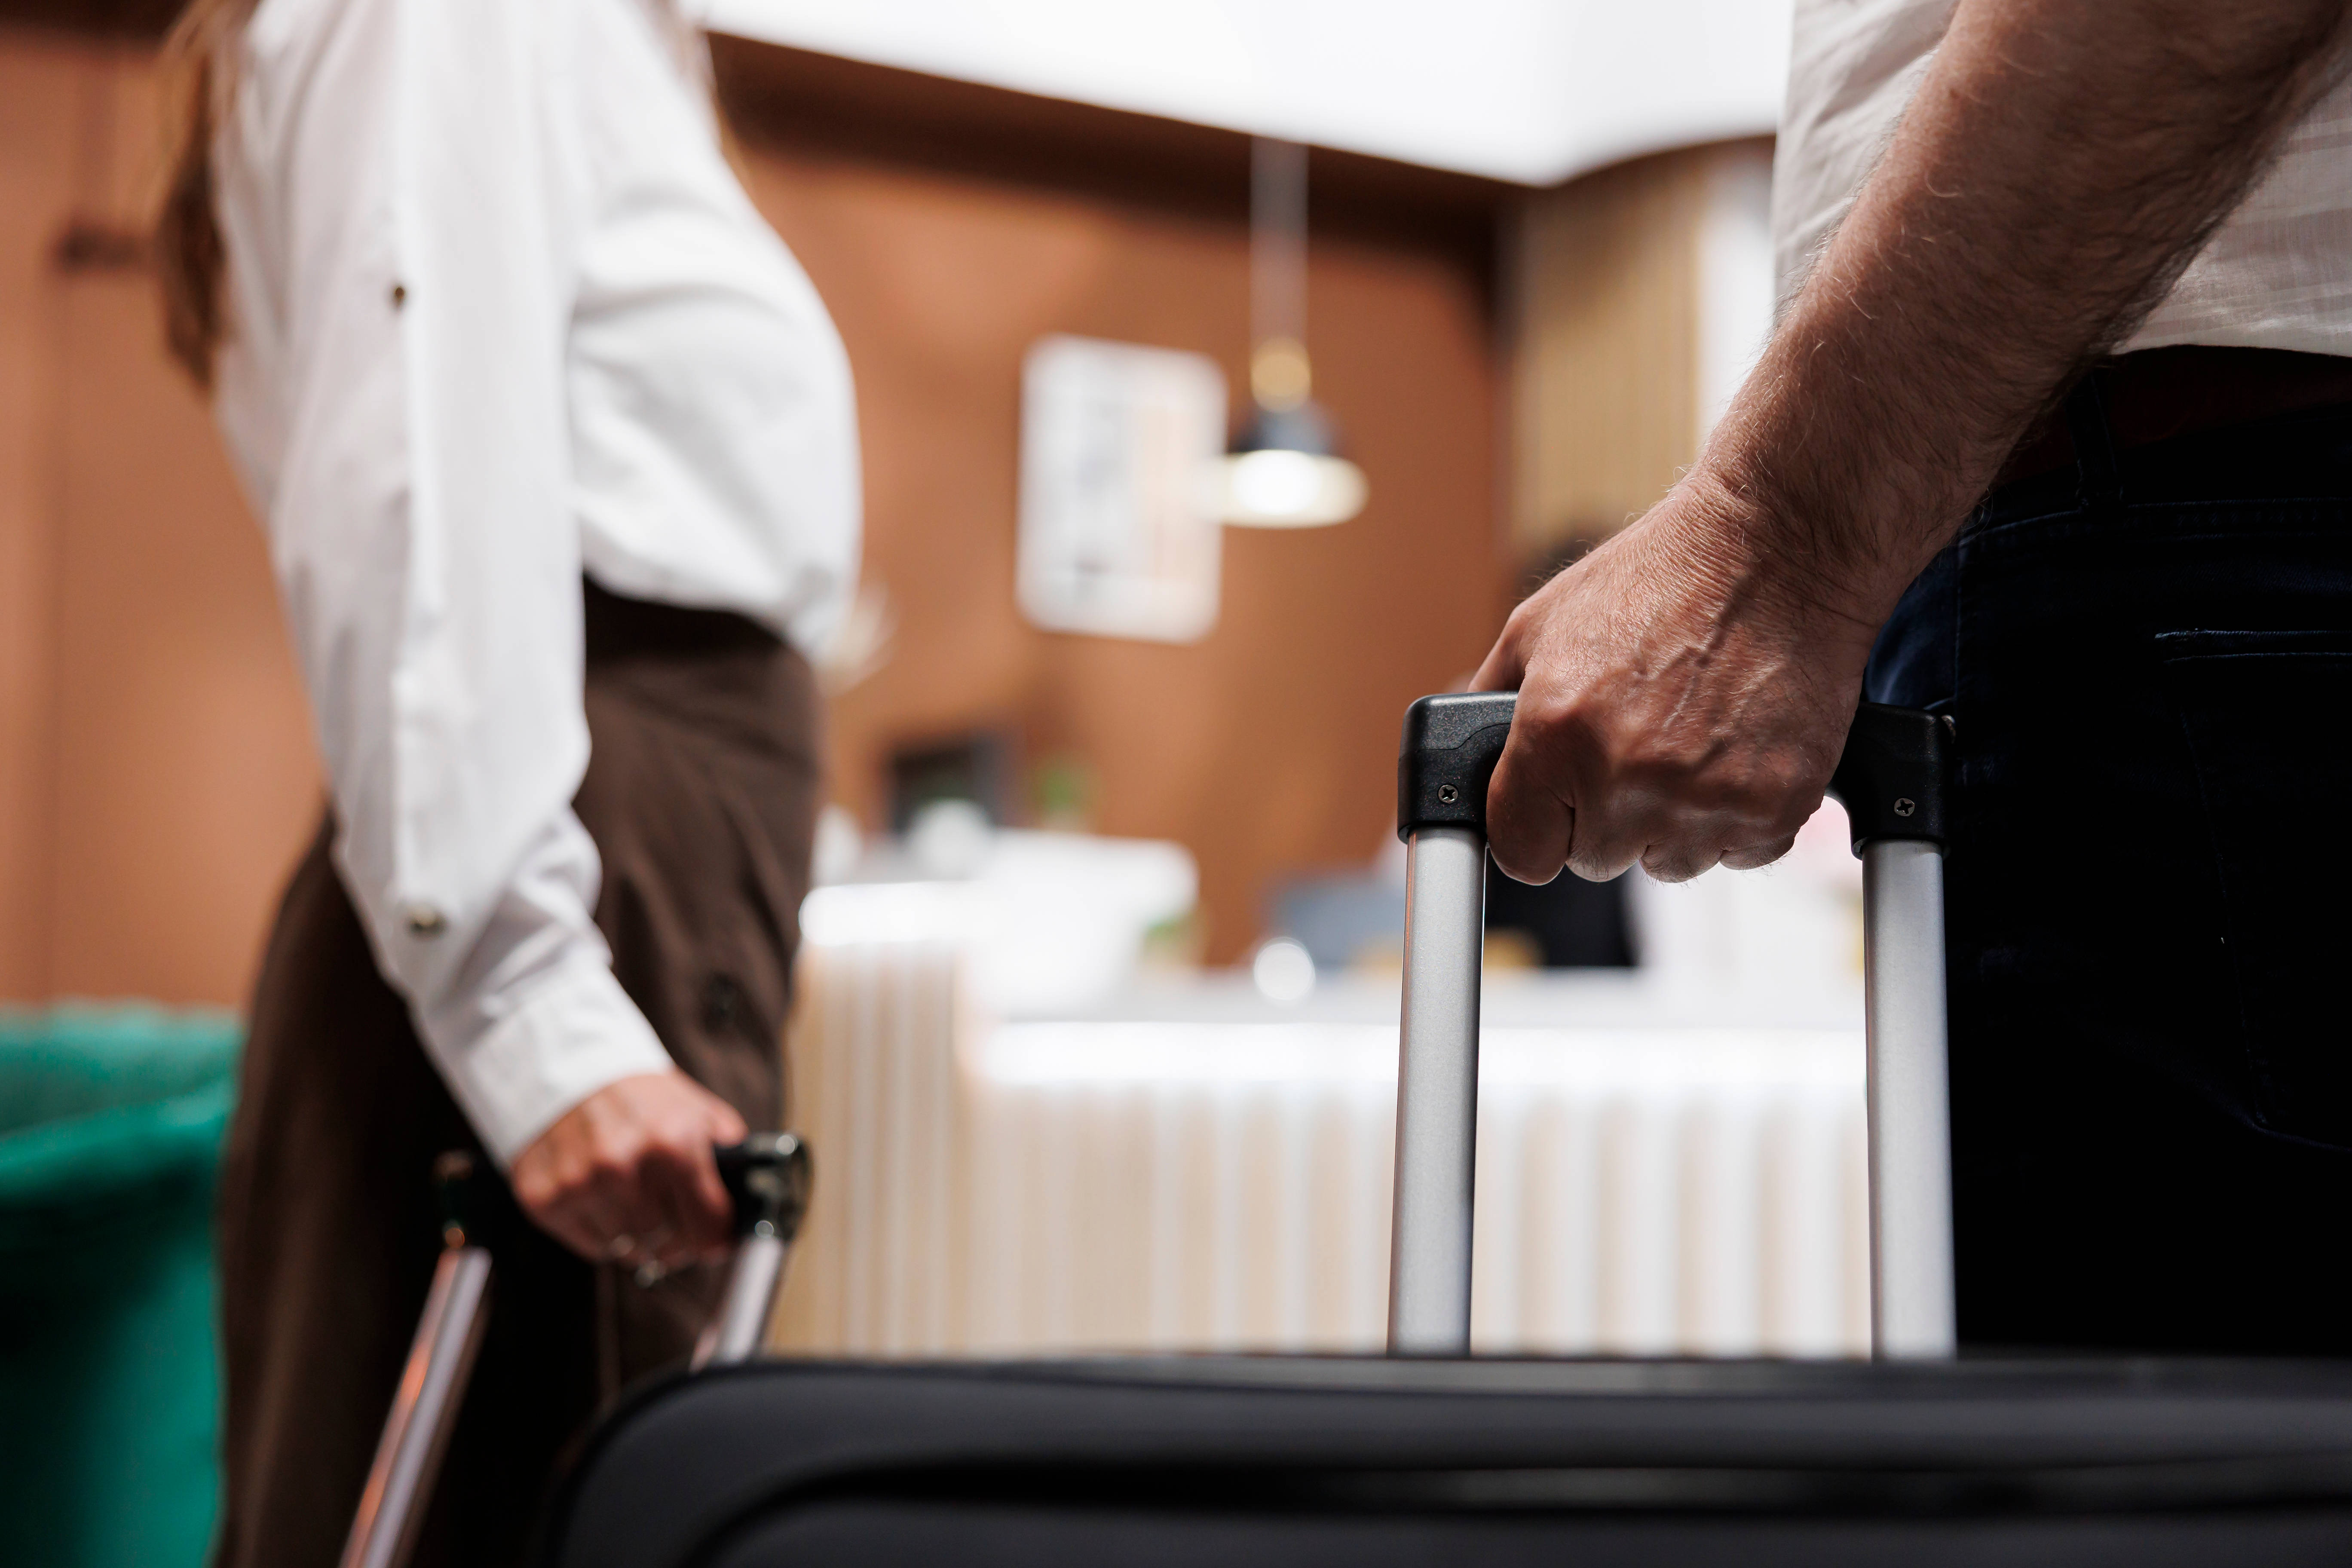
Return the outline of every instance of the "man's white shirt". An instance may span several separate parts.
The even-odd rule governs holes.
[[[2287,134],[2276,160],[2126,345],[2126,351],[2189,343],[2256,347],[2352,355],[2352,78],[2326,92]],[[1885,147],[1948,28],[1957,0],[1796,0],[1790,82],[1775,157],[1772,222],[1780,299],[1787,300],[1843,216]]]

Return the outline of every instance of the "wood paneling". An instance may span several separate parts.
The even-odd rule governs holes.
[[[1700,148],[1664,153],[1613,167],[1528,199],[1521,213],[1513,254],[1515,323],[1512,537],[1521,554],[1531,561],[1606,537],[1657,500],[1697,455],[1701,237],[1722,149]]]
[[[60,521],[57,562],[49,994],[138,994],[179,1001],[240,1003],[283,879],[317,825],[322,793],[303,700],[279,617],[263,540],[244,505],[206,408],[157,353],[151,279],[138,270],[68,279],[59,289],[68,355],[59,382]]]
[[[888,666],[835,704],[831,734],[835,795],[877,826],[883,761],[895,743],[984,723],[1012,731],[1029,755],[1076,754],[1095,771],[1100,831],[1180,839],[1200,858],[1211,958],[1234,958],[1255,938],[1269,882],[1290,869],[1368,861],[1391,824],[1396,721],[1412,696],[1447,686],[1475,668],[1498,624],[1504,575],[1496,480],[1499,395],[1490,290],[1496,187],[1358,159],[1316,157],[1309,317],[1317,384],[1370,480],[1371,504],[1349,524],[1300,534],[1228,530],[1220,624],[1197,646],[1179,647],[1045,633],[1022,622],[1013,600],[1020,355],[1038,335],[1058,331],[1196,351],[1222,363],[1236,408],[1246,394],[1247,142],[1239,136],[738,45],[719,55],[762,206],[806,267],[841,326],[858,380],[868,488],[866,571],[898,607],[898,646]]]
[[[316,820],[320,793],[297,679],[279,626],[267,559],[201,399],[163,356],[152,285],[137,240],[157,145],[153,72],[146,51],[29,37],[0,51],[0,164],[37,199],[9,202],[0,231],[10,395],[0,414],[0,549],[10,562],[0,592],[21,613],[0,621],[0,657],[23,674],[0,691],[0,721],[9,740],[0,800],[0,996],[140,994],[173,1002],[240,1002],[279,882]]]
[[[868,484],[866,571],[896,605],[899,626],[892,662],[835,705],[832,734],[836,795],[878,824],[881,767],[893,744],[981,723],[1012,730],[1031,754],[1075,753],[1097,773],[1098,829],[1183,840],[1201,860],[1212,955],[1229,958],[1253,940],[1267,880],[1286,868],[1368,860],[1391,820],[1395,720],[1412,696],[1447,685],[1475,665],[1496,626],[1498,566],[1492,478],[1495,391],[1479,283],[1440,258],[1329,240],[1316,247],[1311,307],[1318,384],[1370,479],[1371,503],[1354,522],[1313,533],[1228,532],[1220,624],[1197,646],[1179,647],[1045,633],[1023,623],[1013,602],[1020,355],[1038,335],[1058,331],[1205,353],[1222,363],[1239,400],[1246,352],[1246,244],[1242,225],[1099,205],[1050,190],[981,186],[927,172],[866,167],[760,152],[760,196],[835,312],[858,376]]]
[[[58,355],[50,244],[69,210],[73,174],[72,149],[82,53],[58,42],[24,39],[0,50],[0,997],[47,994],[47,810],[49,795],[54,511],[53,381]]]

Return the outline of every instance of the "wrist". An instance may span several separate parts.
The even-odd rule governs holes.
[[[1910,577],[1888,588],[1869,551],[1847,547],[1858,520],[1831,503],[1801,499],[1783,482],[1705,460],[1677,486],[1679,502],[1664,521],[1671,556],[1705,578],[1711,595],[1725,607],[1780,626],[1787,641],[1829,649],[1851,646],[1865,651]]]
[[[1941,409],[1918,405],[1916,380],[1877,360],[1861,326],[1809,298],[1801,301],[1709,440],[1686,481],[1734,522],[1774,591],[1815,619],[1873,637],[1909,584],[1954,535],[2010,444]]]
[[[442,1075],[492,1157],[506,1166],[559,1119],[605,1087],[621,1079],[675,1071],[675,1064],[600,953],[581,953],[550,970],[508,997],[502,1016],[486,1022],[469,1006],[420,1015],[421,1031]]]

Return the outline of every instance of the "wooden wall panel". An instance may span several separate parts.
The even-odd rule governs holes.
[[[1475,665],[1496,625],[1491,351],[1477,286],[1437,261],[1332,242],[1317,247],[1311,298],[1318,384],[1369,475],[1372,501],[1358,521],[1313,533],[1228,531],[1221,622],[1200,645],[1181,647],[1045,633],[1023,623],[1013,601],[1020,356],[1040,334],[1062,331],[1203,352],[1225,364],[1238,400],[1246,350],[1245,237],[1242,228],[1143,211],[1108,211],[1050,192],[971,189],[948,178],[803,161],[759,152],[760,196],[836,314],[858,374],[869,486],[866,570],[896,606],[898,632],[891,663],[837,703],[831,735],[836,794],[870,824],[882,820],[881,768],[893,744],[983,722],[1013,731],[1032,756],[1070,752],[1087,760],[1099,779],[1097,826],[1106,832],[1179,837],[1201,858],[1212,953],[1228,958],[1253,940],[1267,880],[1286,868],[1369,860],[1391,816],[1394,722],[1412,695],[1447,685]]]
[[[28,38],[0,48],[0,998],[43,994],[47,986],[47,803],[49,799],[54,506],[53,375],[63,345],[58,342],[50,245],[64,222],[71,196],[73,138],[83,52],[57,42]]]
[[[303,704],[279,624],[263,542],[244,504],[202,400],[163,354],[152,279],[137,247],[159,143],[152,60],[144,48],[31,37],[0,49],[0,164],[49,197],[9,205],[0,218],[0,252],[10,280],[0,299],[0,342],[26,358],[20,402],[0,403],[0,445],[22,468],[0,467],[0,550],[12,563],[0,589],[25,614],[0,622],[0,655],[26,674],[0,689],[0,721],[10,740],[0,800],[1,996],[142,995],[176,1003],[241,1003],[279,883],[316,821],[320,795]]]
[[[1042,632],[1022,621],[1013,598],[1020,357],[1039,335],[1066,332],[1201,352],[1223,365],[1235,408],[1245,395],[1247,334],[1246,141],[942,83],[946,101],[1006,133],[960,143],[932,138],[902,81],[772,50],[749,62],[727,50],[759,202],[807,268],[842,329],[857,377],[868,486],[866,571],[896,606],[898,631],[891,662],[835,705],[830,737],[835,796],[878,826],[884,762],[894,744],[983,723],[1013,732],[1029,757],[1076,755],[1096,773],[1100,831],[1180,839],[1200,860],[1210,958],[1230,961],[1254,942],[1274,879],[1302,868],[1369,863],[1392,824],[1395,726],[1408,700],[1467,675],[1498,628],[1506,580],[1496,482],[1500,396],[1487,246],[1499,194],[1473,181],[1431,189],[1432,176],[1317,158],[1308,330],[1317,384],[1370,480],[1371,502],[1358,520],[1327,531],[1227,531],[1221,620],[1189,647]],[[755,115],[782,99],[789,136]]]
[[[142,269],[75,277],[60,288],[69,354],[60,380],[60,524],[58,548],[49,993],[240,1004],[282,881],[317,825],[323,790],[263,542],[229,469],[207,408],[157,352],[152,280]]]
[[[1519,216],[1513,251],[1514,304],[1512,538],[1520,555],[1532,561],[1605,537],[1655,502],[1696,458],[1700,432],[1703,230],[1727,164],[1758,156],[1751,142],[1682,150],[1623,163],[1528,199]]]

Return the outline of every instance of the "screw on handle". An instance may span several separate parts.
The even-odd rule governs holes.
[[[1942,845],[1947,836],[1947,797],[1952,733],[1950,719],[1923,710],[1864,702],[1855,715],[1828,793],[1843,803],[1849,813],[1853,853],[1859,858],[1869,844],[1883,841],[1916,841]]]
[[[739,1144],[718,1147],[715,1152],[721,1178],[733,1200],[736,1235],[745,1237],[773,1237],[789,1243],[794,1239],[805,1215],[813,1186],[813,1163],[805,1142],[792,1132],[755,1134]]]

